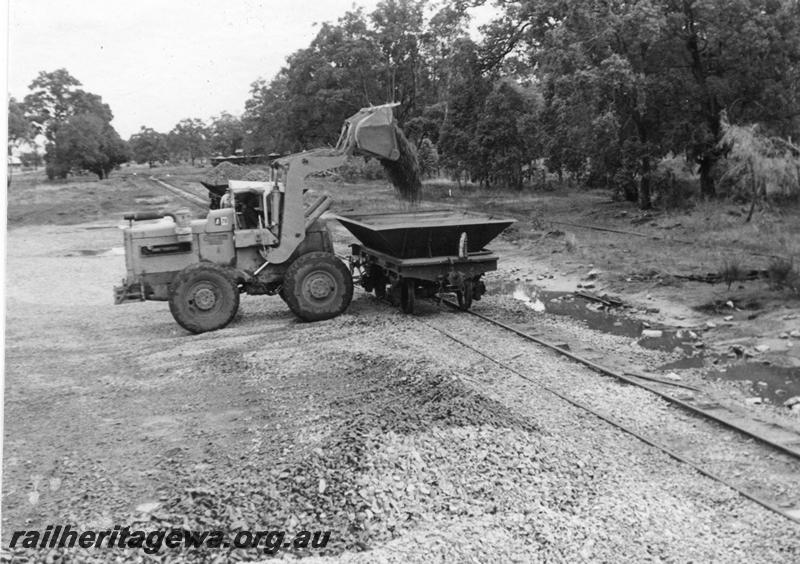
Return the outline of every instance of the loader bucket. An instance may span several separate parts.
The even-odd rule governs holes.
[[[393,161],[399,160],[400,156],[396,137],[394,120],[392,112],[393,105],[385,105],[376,107],[364,108],[346,120],[336,148],[346,154],[359,153]]]

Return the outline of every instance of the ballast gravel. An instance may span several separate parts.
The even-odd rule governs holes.
[[[164,303],[112,306],[108,286],[125,268],[119,256],[64,256],[71,250],[43,227],[10,232],[6,391],[6,434],[3,480],[3,539],[11,531],[56,522],[99,527],[123,524],[145,528],[220,529],[231,535],[240,530],[331,530],[326,548],[264,554],[263,550],[194,549],[149,556],[134,550],[13,552],[14,561],[88,562],[229,561],[381,562],[796,562],[800,557],[800,528],[589,414],[530,386],[515,384],[509,375],[432,329],[446,315],[431,305],[411,318],[359,291],[344,316],[314,324],[298,323],[280,299],[243,296],[240,314],[231,326],[211,334],[190,336],[174,324]],[[112,247],[118,233],[100,230],[72,233],[72,245]],[[560,374],[564,365],[549,353],[533,351],[524,360],[542,375]],[[512,357],[519,351],[507,342],[466,333],[499,356]],[[31,505],[32,475],[51,488],[38,487],[38,502]],[[95,288],[85,293],[70,292],[77,287]]]

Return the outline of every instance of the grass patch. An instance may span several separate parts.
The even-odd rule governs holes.
[[[746,311],[756,311],[762,309],[763,305],[761,301],[755,297],[750,297],[723,299],[715,299],[711,301],[692,308],[696,311],[703,313],[714,315],[726,313],[725,314],[734,312],[736,309]]]
[[[163,167],[151,169],[137,166],[126,166],[111,173],[109,179],[99,180],[94,175],[72,176],[65,180],[47,180],[44,170],[14,176],[8,191],[7,219],[9,227],[38,224],[52,224],[65,225],[96,221],[119,221],[124,213],[136,210],[173,209],[186,206],[185,201],[178,199],[147,180],[150,175],[158,175],[169,181],[190,177],[191,173],[202,175],[202,169],[190,167]],[[163,203],[151,205],[147,203],[147,198],[153,198],[155,193],[164,198]],[[205,195],[205,190],[197,184],[200,194]]]

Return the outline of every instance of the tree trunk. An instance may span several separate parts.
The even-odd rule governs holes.
[[[701,196],[705,199],[710,199],[716,197],[715,183],[712,174],[713,167],[716,162],[717,157],[710,154],[707,154],[700,159],[700,174]]]
[[[648,148],[648,127],[642,115],[637,111],[634,115],[634,117],[642,150],[642,155],[640,159],[640,180],[635,194],[638,207],[642,210],[648,210],[652,207],[651,198],[651,162],[647,152]]]
[[[623,194],[625,201],[632,202],[638,202],[638,188],[631,183],[626,182],[623,186]]]
[[[751,206],[745,222],[746,223],[750,223],[758,198],[758,189],[756,176],[753,165],[751,160],[748,164],[748,169],[750,174],[751,180],[752,197]]]
[[[700,165],[701,187],[701,194],[703,198],[712,198],[716,196],[715,184],[712,174],[713,167],[719,157],[715,152],[715,145],[720,138],[721,128],[718,102],[708,83],[707,78],[708,74],[702,56],[695,18],[693,2],[684,1],[683,6],[687,34],[686,41],[686,46],[691,59],[691,71],[700,89],[699,110],[702,117],[708,127],[712,137],[711,142],[705,142],[700,146],[698,161]]]
[[[641,175],[638,192],[638,205],[640,210],[648,210],[652,208],[651,195],[651,166],[649,157],[644,157],[641,161]]]

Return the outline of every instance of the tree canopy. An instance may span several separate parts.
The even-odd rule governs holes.
[[[97,174],[100,179],[106,178],[115,167],[129,160],[128,147],[113,128],[100,116],[90,113],[80,113],[70,117],[60,125],[52,143],[48,148],[47,161],[55,176],[65,176],[71,168],[84,169]]]
[[[64,68],[50,72],[42,71],[32,82],[21,106],[33,134],[41,134],[47,139],[45,159],[49,178],[64,177],[73,169],[84,169],[96,173],[101,179],[106,177],[114,167],[128,160],[128,148],[111,125],[113,114],[109,106],[103,102],[100,96],[80,89],[81,83]]]
[[[646,208],[651,205],[653,190],[662,185],[660,164],[666,156],[682,156],[699,175],[701,192],[706,198],[715,196],[730,154],[721,115],[730,126],[757,127],[766,136],[790,139],[800,137],[800,3],[792,0],[509,0],[494,3],[497,14],[476,33],[470,27],[470,8],[489,3],[485,0],[381,0],[371,12],[355,7],[334,22],[322,23],[310,45],[289,55],[283,68],[274,76],[254,80],[241,117],[223,112],[207,121],[195,118],[182,119],[167,135],[146,129],[131,138],[137,158],[151,163],[167,159],[192,161],[213,154],[291,152],[335,143],[344,120],[361,107],[399,101],[396,115],[407,136],[428,158],[427,169],[487,185],[521,188],[533,168],[542,167],[587,186],[607,188]],[[21,106],[31,129],[55,144],[59,131],[76,115],[91,115],[108,124],[114,116],[99,96],[80,90],[80,83],[64,69],[39,74]],[[23,132],[17,108],[10,103],[15,132]],[[100,132],[84,124],[78,130]]]
[[[23,104],[19,103],[15,98],[11,97],[8,104],[8,149],[10,153],[13,146],[23,142],[30,141],[34,135],[33,127],[31,123],[25,115],[25,109]]]
[[[195,118],[186,118],[177,123],[167,136],[167,149],[171,156],[183,159],[187,159],[194,165],[197,158],[208,155],[210,151],[209,140],[210,134],[208,128],[202,120]]]
[[[131,136],[128,142],[133,158],[138,164],[147,163],[151,168],[158,163],[162,163],[169,160],[169,153],[167,140],[167,136],[154,130],[154,129],[142,126],[139,132]]]
[[[735,124],[756,123],[779,135],[800,135],[800,4],[791,0],[580,0],[507,0],[498,4],[498,16],[482,27],[482,40],[477,42],[468,35],[469,7],[487,3],[481,0],[437,4],[426,0],[382,0],[370,14],[355,8],[333,23],[323,24],[311,44],[288,57],[286,65],[271,81],[260,79],[253,84],[243,119],[246,131],[244,146],[287,152],[334,141],[343,120],[359,106],[400,101],[397,112],[409,138],[418,144],[425,138],[434,143],[442,166],[460,179],[464,174],[481,183],[520,186],[523,171],[539,160],[552,171],[571,175],[587,185],[607,187],[648,208],[659,161],[669,154],[683,155],[700,175],[702,194],[713,197],[724,152],[720,147],[722,109]]]
[[[546,101],[543,116],[550,164],[618,188],[635,197],[630,184],[637,181],[640,206],[650,206],[650,181],[656,161],[669,153],[682,154],[699,169],[703,195],[714,196],[717,163],[723,155],[718,142],[722,134],[720,116],[723,109],[734,123],[761,122],[796,135],[797,90],[800,55],[800,7],[790,0],[640,0],[635,2],[595,0],[565,3],[557,0],[508,2],[505,17],[493,23],[489,37],[492,44],[506,46],[503,53],[521,53],[525,56],[515,62],[542,83]]]

